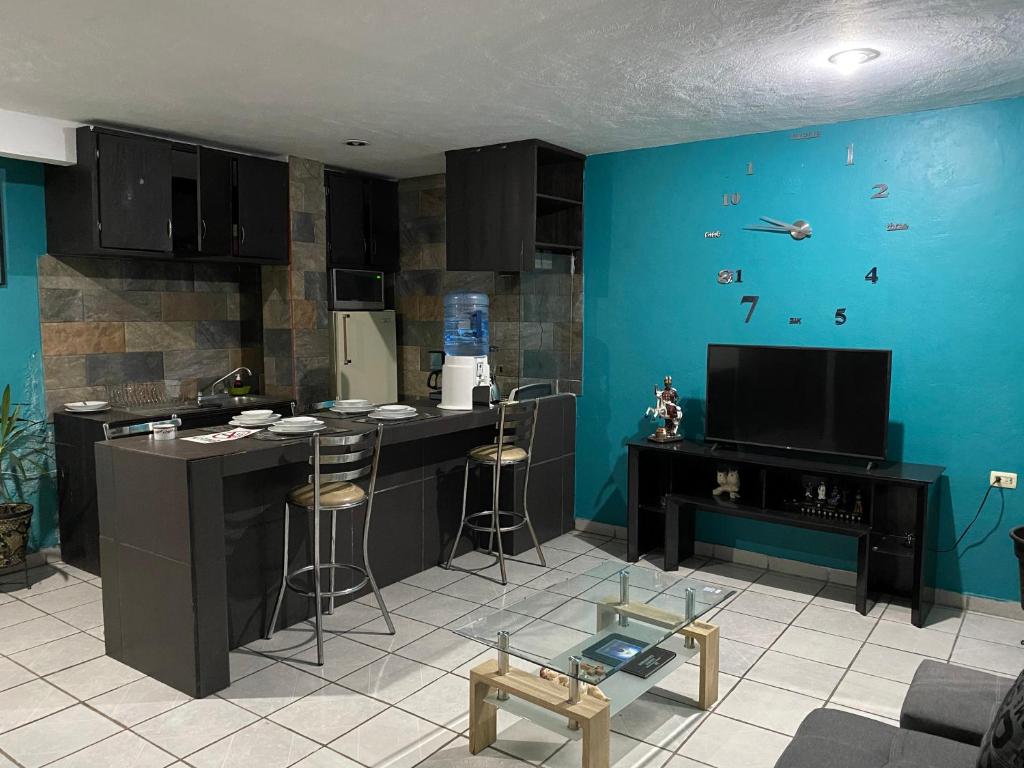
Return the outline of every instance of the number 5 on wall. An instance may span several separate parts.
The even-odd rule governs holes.
[[[846,308],[838,308],[835,313],[835,325],[840,326],[846,324],[847,320],[846,312]]]
[[[759,296],[754,296],[749,295],[741,297],[741,304],[749,303],[750,307],[744,322],[749,323],[753,314],[759,299]]]

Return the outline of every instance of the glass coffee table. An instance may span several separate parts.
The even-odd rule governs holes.
[[[699,682],[695,698],[701,709],[708,709],[718,698],[719,629],[700,618],[734,594],[731,589],[640,566],[610,561],[582,574],[545,584],[543,590],[527,587],[510,592],[499,602],[472,614],[454,631],[496,649],[497,657],[472,669],[470,679],[470,750],[475,755],[495,741],[497,708],[504,709],[583,743],[583,768],[608,768],[610,718],[699,653]],[[512,667],[510,657],[541,667],[538,673]],[[674,657],[660,646],[678,634],[684,641],[675,644]]]

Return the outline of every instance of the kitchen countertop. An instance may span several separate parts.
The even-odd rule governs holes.
[[[267,407],[284,407],[290,404],[292,400],[258,395],[250,395],[257,402],[250,402],[242,406],[231,404],[200,406],[192,404],[158,406],[139,406],[135,409],[114,407],[108,410],[96,412],[75,412],[60,408],[54,411],[53,416],[57,415],[85,420],[102,424],[118,425],[127,423],[166,420],[175,415],[185,417],[214,415],[219,412],[232,413],[239,410]]]
[[[177,440],[158,441],[147,435],[123,438],[104,444],[108,448],[144,453],[149,455],[191,461],[241,455],[266,454],[268,459],[282,454],[282,449],[291,446],[297,447],[296,461],[303,461],[309,452],[304,441],[309,435],[298,436],[292,440],[263,440],[250,437],[225,442],[205,444],[180,439],[189,436],[207,434],[222,430],[210,428],[179,430]],[[498,407],[476,406],[470,411],[453,411],[439,409],[433,400],[407,400],[399,402],[415,407],[418,411],[434,418],[384,423],[383,446],[432,437],[453,432],[489,426],[497,421]],[[330,426],[355,432],[372,430],[375,425],[340,416],[324,410],[319,414]],[[231,429],[225,421],[223,429]]]

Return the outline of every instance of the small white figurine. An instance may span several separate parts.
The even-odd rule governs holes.
[[[717,471],[716,476],[718,487],[713,490],[713,495],[717,497],[728,492],[730,500],[735,500],[739,498],[740,480],[738,469],[730,468],[730,469]]]
[[[820,482],[817,488],[817,499],[819,502],[823,502],[826,500],[827,492],[827,487],[825,481],[820,481]]]

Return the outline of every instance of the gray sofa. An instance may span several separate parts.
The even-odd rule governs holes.
[[[991,727],[1014,681],[963,667],[926,660],[918,669],[904,703],[899,728],[864,717],[836,710],[817,709],[805,718],[792,741],[776,763],[776,768],[977,768],[981,751],[978,746]]]

